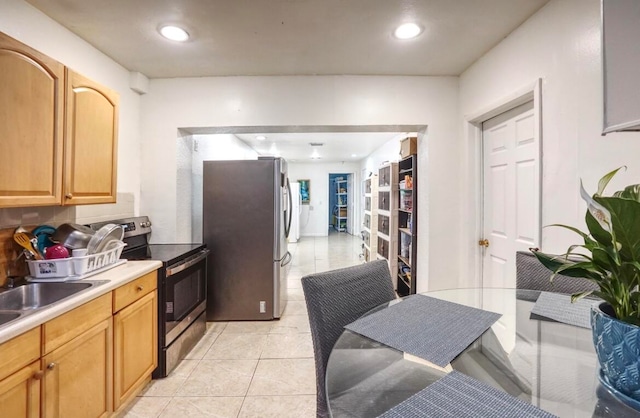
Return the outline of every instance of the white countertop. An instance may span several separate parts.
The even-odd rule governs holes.
[[[109,281],[107,283],[93,286],[87,290],[84,290],[50,306],[42,308],[37,312],[31,313],[16,320],[0,326],[0,344],[44,323],[81,305],[113,290],[137,278],[158,269],[163,265],[160,261],[146,260],[142,261],[129,261],[112,269],[77,282]]]

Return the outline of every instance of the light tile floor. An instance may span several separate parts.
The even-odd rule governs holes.
[[[343,233],[332,233],[327,237],[303,237],[297,244],[289,244],[293,259],[289,277],[287,306],[281,320],[260,322],[208,322],[206,335],[172,373],[169,377],[151,382],[121,416],[128,417],[257,417],[298,418],[315,418],[315,373],[311,335],[300,279],[307,274],[360,264],[360,238]]]

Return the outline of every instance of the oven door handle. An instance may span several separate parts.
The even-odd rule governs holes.
[[[166,270],[166,277],[168,277],[178,273],[196,264],[206,258],[210,251],[207,249],[203,249],[198,253],[188,258],[184,261],[180,262],[168,267]]]

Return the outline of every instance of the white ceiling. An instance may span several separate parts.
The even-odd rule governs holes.
[[[108,0],[26,0],[131,71],[139,71],[151,78],[244,75],[458,75],[545,4],[549,0]],[[165,40],[157,32],[158,25],[167,23],[182,24],[192,35],[192,40],[182,44]],[[393,38],[392,33],[397,24],[414,20],[426,29],[417,39],[400,41]]]
[[[330,132],[326,133],[268,133],[234,134],[240,139],[261,155],[276,155],[284,158],[291,162],[305,163],[316,162],[353,162],[360,161],[392,139],[401,137],[404,133],[398,132],[347,132],[341,133]],[[315,161],[310,158],[315,147],[321,158]],[[259,135],[267,136],[267,140],[259,140],[255,138]],[[311,142],[324,144],[321,146],[311,147]]]

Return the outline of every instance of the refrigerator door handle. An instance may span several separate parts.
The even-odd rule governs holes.
[[[281,267],[283,267],[290,263],[292,260],[292,255],[288,250],[281,262]]]
[[[288,199],[288,212],[287,210],[288,219],[285,220],[286,224],[285,229],[285,237],[288,238],[290,232],[292,219],[293,213],[292,215],[293,208],[292,197],[289,179],[288,180],[288,176],[286,180],[286,184]]]

